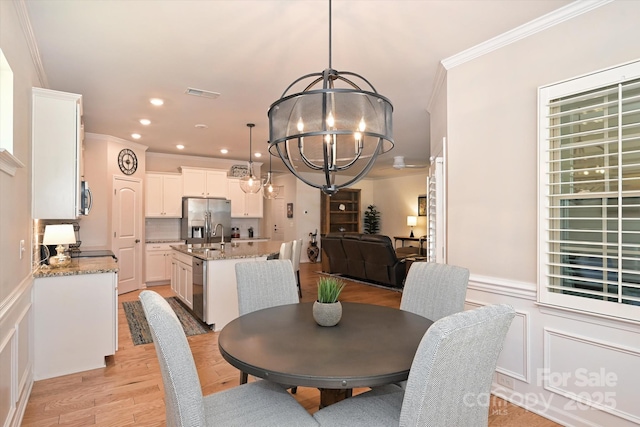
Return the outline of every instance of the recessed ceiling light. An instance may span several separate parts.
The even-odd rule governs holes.
[[[209,127],[205,124],[196,124],[195,127],[199,129],[206,129]]]
[[[255,152],[257,153],[254,153],[254,157],[259,158],[263,155],[259,152]]]
[[[176,147],[177,149],[181,150],[185,148],[185,146],[181,144],[177,144]]]
[[[153,105],[158,106],[159,106],[163,105],[164,101],[161,99],[157,98],[154,98],[150,99],[150,101]]]
[[[143,125],[147,126],[151,124],[151,121],[148,119],[140,119],[139,122]]]
[[[228,152],[228,150],[226,149],[222,149],[219,151],[223,154],[227,154]]]
[[[133,133],[132,135],[131,133],[131,137],[134,139],[140,139],[141,137],[141,135],[137,133]]]

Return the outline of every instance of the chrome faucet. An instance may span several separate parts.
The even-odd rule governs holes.
[[[212,236],[217,236],[217,230],[219,225],[221,229],[221,240],[220,245],[221,243],[221,249],[224,250],[224,243],[225,245],[224,238],[224,228],[223,224],[219,223],[217,223],[213,228],[213,232]]]

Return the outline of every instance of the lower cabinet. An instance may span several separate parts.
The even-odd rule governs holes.
[[[118,345],[117,308],[117,272],[85,274],[36,278],[34,284],[34,379],[39,380],[104,367],[106,356],[115,354]]]
[[[171,264],[171,288],[184,303],[191,309],[193,308],[193,290],[192,257],[177,251],[172,251]]]
[[[151,282],[161,282],[155,284],[168,283],[171,279],[172,251],[170,245],[176,243],[165,243],[155,244],[150,243],[146,244],[145,267],[145,281],[148,285]]]

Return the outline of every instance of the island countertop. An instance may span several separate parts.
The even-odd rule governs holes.
[[[206,253],[202,251],[204,245],[195,244],[191,245],[171,245],[171,248],[185,254],[199,258],[207,261],[214,260],[221,260],[247,258],[251,258],[267,256],[278,253],[282,242],[278,241],[244,242],[232,241],[234,242],[225,242],[225,247],[224,251],[216,250],[210,250]]]
[[[70,266],[64,267],[50,267],[47,265],[40,266],[33,274],[34,279],[35,278],[78,275],[85,274],[96,274],[103,273],[118,272],[118,265],[115,259],[109,256],[104,257],[82,258],[72,258]]]

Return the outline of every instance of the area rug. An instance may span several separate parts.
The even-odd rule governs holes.
[[[350,281],[362,284],[392,291],[402,293],[402,289],[400,288],[382,285],[377,283],[360,280],[344,276],[340,274],[334,274],[321,271],[316,271],[317,274],[339,278]]]
[[[146,344],[153,342],[150,330],[140,301],[127,301],[122,303],[124,309],[134,345]],[[197,319],[180,303],[176,297],[167,297],[167,301],[176,314],[187,336],[202,334],[212,331],[206,325]]]

